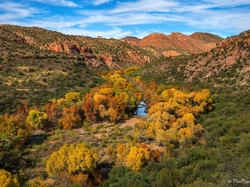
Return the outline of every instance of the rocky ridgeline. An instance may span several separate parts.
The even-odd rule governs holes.
[[[208,51],[215,47],[222,39],[221,37],[208,33],[195,33],[189,36],[185,35],[181,33],[177,33],[175,32],[167,36],[167,35],[160,33],[153,33],[147,36],[140,40],[140,39],[132,37],[127,37],[123,39],[123,40],[127,42],[144,48],[147,47],[152,47],[158,50],[162,53],[163,56],[168,57],[175,56],[192,54],[196,54]]]

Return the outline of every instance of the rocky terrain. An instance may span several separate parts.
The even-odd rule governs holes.
[[[161,52],[163,56],[167,57],[174,56],[193,54],[196,54],[208,51],[215,47],[219,42],[223,40],[222,38],[216,35],[211,34],[207,33],[195,33],[189,36],[185,35],[181,33],[172,33],[168,36],[164,34],[160,33],[153,33],[149,35],[140,40],[138,40],[129,37],[124,39],[126,41],[133,44],[144,48],[145,47],[152,47]]]
[[[209,52],[203,54],[197,55],[197,57],[189,61],[184,72],[186,77],[188,81],[192,81],[193,79],[198,78],[199,80],[203,80],[217,76],[226,71],[229,75],[223,79],[234,79],[241,76],[239,84],[247,84],[247,80],[250,77],[245,75],[250,72],[250,61],[249,63],[250,57],[250,31],[246,31],[237,36],[231,37],[222,41],[213,49]],[[229,69],[233,69],[236,71],[230,73]]]

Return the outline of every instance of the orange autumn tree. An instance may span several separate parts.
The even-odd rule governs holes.
[[[68,129],[69,130],[73,128],[73,127],[77,127],[77,126],[80,122],[81,121],[81,117],[80,117],[78,109],[76,105],[77,104],[73,104],[72,106],[68,108],[64,107],[63,109],[63,113],[60,119],[59,120],[59,124],[61,124],[60,126],[64,128],[64,129]]]
[[[56,103],[46,103],[44,106],[44,108],[48,116],[48,126],[50,125],[52,127],[56,127],[58,125],[58,121],[62,114],[62,111],[59,105],[55,102]]]
[[[52,127],[57,127],[67,129],[71,129],[78,126],[82,119],[80,113],[80,108],[82,100],[81,94],[78,92],[69,92],[67,93],[66,93],[64,98],[55,99],[55,98],[50,100],[49,103],[48,103],[44,105],[44,110],[45,108],[48,117],[47,120],[48,125]]]
[[[137,107],[138,97],[141,95],[137,93],[134,85],[126,79],[124,71],[114,71],[116,72],[106,74],[103,78],[107,80],[108,83],[99,87],[95,87],[83,98],[83,102],[82,107],[86,121],[92,122],[99,121],[103,121],[107,120],[113,122],[123,119],[127,119],[130,115],[134,114],[136,107]]]

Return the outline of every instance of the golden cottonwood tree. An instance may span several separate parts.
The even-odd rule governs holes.
[[[89,172],[93,171],[96,167],[96,164],[98,160],[98,156],[95,150],[91,148],[85,143],[78,143],[80,144],[63,145],[59,150],[52,153],[48,159],[46,165],[46,170],[49,176],[58,176],[59,173],[80,174],[78,173],[85,172]]]
[[[42,112],[35,110],[30,110],[29,114],[26,120],[30,125],[35,127],[37,132],[38,128],[42,128],[45,124],[48,117],[47,113]]]
[[[125,144],[118,144],[116,147],[117,157],[117,161],[115,161],[119,164],[117,165],[125,165],[126,161],[126,159],[128,152],[128,146]]]
[[[3,187],[18,187],[19,185],[18,181],[14,176],[13,177],[11,173],[3,169],[0,169],[0,186]]]
[[[138,147],[134,146],[136,147],[131,147],[129,153],[126,158],[127,164],[131,169],[135,171],[139,171],[147,162],[148,164],[148,162],[150,158],[150,152],[147,148],[143,147]]]
[[[199,92],[195,92],[187,93],[173,88],[165,90],[160,93],[160,102],[154,104],[149,108],[148,115],[148,121],[145,132],[148,138],[155,139],[159,144],[164,146],[166,150],[165,154],[169,153],[169,149],[173,148],[173,142],[177,143],[182,143],[189,139],[193,137],[199,138],[201,133],[203,129],[201,125],[196,123],[195,116],[208,111],[212,110],[213,104],[212,98],[209,90],[203,90]]]
[[[65,102],[68,104],[73,103],[71,102],[75,103],[81,101],[81,94],[78,92],[69,92],[65,94]]]

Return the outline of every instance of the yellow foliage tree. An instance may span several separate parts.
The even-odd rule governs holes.
[[[0,169],[0,186],[3,187],[18,187],[19,185],[19,184],[18,180],[14,177],[13,177],[11,173],[3,169]]]
[[[116,122],[118,118],[118,112],[114,109],[112,107],[108,109],[108,115],[111,122]]]
[[[155,139],[159,144],[164,146],[166,150],[166,153],[169,153],[169,148],[173,147],[172,143],[182,143],[186,140],[193,137],[200,137],[201,133],[203,129],[201,125],[196,123],[195,118],[198,114],[211,110],[213,106],[212,98],[209,90],[203,90],[199,92],[195,92],[187,93],[181,91],[174,88],[163,90],[160,95],[160,102],[154,104],[149,108],[148,115],[148,123],[145,132],[148,138]]]
[[[125,165],[126,162],[126,158],[128,153],[128,149],[127,145],[123,144],[118,144],[116,147],[117,157],[117,161],[115,161],[119,164],[117,165]]]
[[[48,117],[47,113],[38,111],[36,110],[30,110],[29,114],[26,120],[28,124],[29,123],[32,127],[33,125],[36,129],[36,132],[38,128],[42,128],[45,124]]]
[[[136,171],[140,171],[143,166],[148,163],[148,162],[150,158],[150,152],[147,148],[141,147],[131,147],[128,155],[126,159],[127,163],[127,164],[132,170]]]
[[[71,102],[75,103],[81,101],[81,94],[78,92],[69,92],[65,94],[65,102],[68,104],[73,103]]]
[[[85,143],[78,143],[80,144],[63,145],[59,150],[52,153],[48,159],[46,165],[46,170],[50,177],[51,176],[58,176],[59,173],[63,173],[76,174],[83,172],[89,172],[93,171],[96,167],[97,159],[98,161],[98,156],[95,150],[91,148]]]
[[[116,71],[107,73],[102,77],[108,81],[108,83],[99,87],[92,88],[90,93],[85,96],[83,100],[82,107],[86,121],[91,122],[107,120],[114,122],[121,119],[127,119],[129,115],[134,115],[137,105],[138,99],[142,97],[140,92],[135,88],[137,84],[133,78],[130,82],[129,78],[125,76],[124,70],[119,70],[121,71]]]

